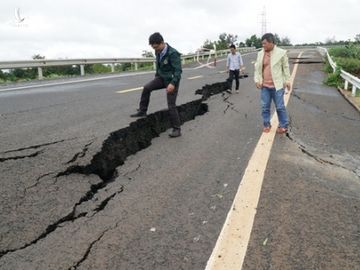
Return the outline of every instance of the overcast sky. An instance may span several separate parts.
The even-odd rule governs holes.
[[[150,50],[147,37],[152,33],[158,31],[162,33],[166,41],[183,53],[195,52],[206,39],[216,40],[219,34],[223,32],[239,35],[239,41],[243,41],[252,34],[261,35],[261,13],[265,5],[267,16],[267,30],[276,33],[281,37],[288,36],[292,43],[299,43],[321,41],[334,37],[338,40],[353,39],[360,31],[360,0],[343,0],[339,1],[317,0],[225,0],[159,0],[155,1],[135,0],[125,1],[105,0],[101,1],[85,0],[1,0],[0,11],[0,61],[30,59],[33,54],[42,54],[48,59],[69,58],[124,57],[140,57],[143,50]],[[20,23],[16,23],[15,9],[20,7],[20,19],[25,19]]]

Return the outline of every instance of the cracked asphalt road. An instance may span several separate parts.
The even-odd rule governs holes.
[[[321,64],[299,65],[293,93],[288,106],[288,110],[291,121],[291,128],[288,136],[277,136],[267,168],[257,213],[243,269],[360,269],[360,114],[343,99],[336,89],[328,87],[322,84],[324,77]],[[302,56],[315,60],[321,60],[315,51],[307,51]]]
[[[248,161],[261,133],[261,122],[259,106],[259,92],[254,89],[251,73],[255,53],[244,57],[250,77],[241,81],[240,94],[219,93],[204,101],[209,111],[201,116],[189,115],[183,126],[183,136],[172,141],[163,131],[167,129],[165,116],[161,112],[166,106],[164,93],[160,91],[153,93],[149,113],[154,113],[153,121],[128,125],[132,120],[128,116],[137,107],[140,91],[117,95],[115,91],[142,86],[153,74],[19,91],[0,93],[0,122],[3,130],[0,135],[1,200],[0,223],[0,269],[203,269],[211,253]],[[319,57],[314,51],[307,51],[304,57],[315,60],[300,66],[289,108],[292,129],[288,137],[278,136],[268,167],[244,269],[356,269],[360,262],[355,251],[359,250],[359,152],[360,116],[335,90],[322,85],[321,64],[316,63]],[[205,85],[224,81],[226,75],[218,72],[224,69],[224,63],[220,62],[216,69],[185,70],[183,77],[178,104],[189,104],[201,98],[194,92]],[[204,77],[195,80],[185,79],[199,74]],[[298,52],[294,51],[289,54],[295,57]],[[196,105],[188,105],[186,112]],[[147,136],[153,138],[149,144]]]

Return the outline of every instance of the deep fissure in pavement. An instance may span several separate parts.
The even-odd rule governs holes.
[[[58,174],[58,177],[75,173],[78,173],[87,175],[94,174],[99,176],[105,182],[110,181],[114,177],[115,169],[119,166],[123,165],[127,157],[134,154],[139,151],[146,148],[151,145],[151,140],[156,137],[157,137],[171,127],[168,111],[166,110],[162,110],[149,115],[145,118],[140,118],[133,122],[127,127],[111,133],[109,137],[103,143],[101,151],[99,152],[92,158],[91,163],[85,166],[71,166],[65,171]],[[208,105],[202,102],[202,98],[179,106],[178,107],[180,118],[183,123],[192,120],[197,116],[205,114],[208,110]]]
[[[107,139],[103,142],[101,150],[93,156],[90,164],[84,166],[74,165],[69,167],[64,171],[58,174],[56,178],[72,174],[97,175],[101,178],[101,182],[97,184],[91,185],[89,190],[73,207],[71,212],[46,228],[44,232],[34,240],[20,248],[0,251],[0,258],[9,253],[24,249],[36,243],[57,229],[58,226],[66,222],[73,221],[80,217],[86,216],[87,212],[76,214],[76,208],[83,203],[92,199],[97,192],[116,179],[117,175],[116,168],[124,164],[127,157],[136,153],[150,146],[153,138],[157,137],[171,127],[168,110],[162,110],[149,115],[145,118],[138,119],[126,127],[111,133]],[[205,86],[201,89],[196,91],[197,95],[201,90],[202,98],[184,104],[177,107],[179,112],[180,118],[183,123],[192,120],[197,116],[205,114],[208,110],[208,104],[202,102],[210,96],[220,93],[226,90],[227,86],[226,82],[223,82]],[[110,200],[123,190],[117,193],[112,195],[100,204],[94,211],[102,211]],[[78,158],[74,156],[74,161]]]

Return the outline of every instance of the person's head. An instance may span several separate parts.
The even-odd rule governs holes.
[[[156,52],[160,52],[164,49],[165,45],[164,40],[162,36],[159,32],[156,32],[151,35],[150,34],[149,40],[149,44]]]
[[[232,54],[234,54],[236,51],[236,47],[233,43],[232,45],[229,46],[231,47],[229,47]]]
[[[262,46],[266,52],[270,51],[274,48],[275,44],[275,36],[271,33],[267,33],[263,35],[261,39],[262,45]]]

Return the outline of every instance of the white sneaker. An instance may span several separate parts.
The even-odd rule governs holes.
[[[239,90],[235,90],[235,93],[238,94],[239,94]]]

